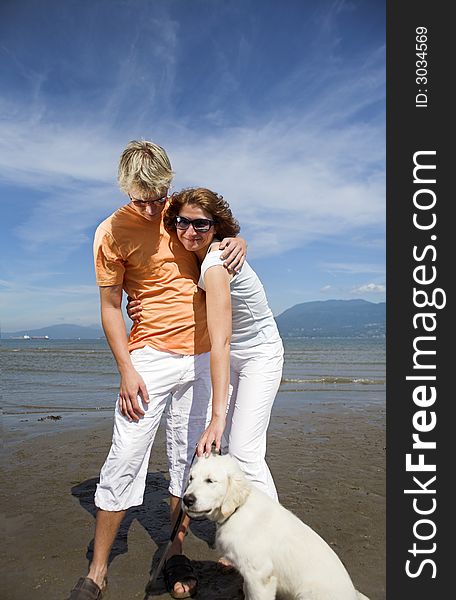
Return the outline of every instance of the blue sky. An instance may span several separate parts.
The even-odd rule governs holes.
[[[276,315],[296,303],[314,300],[363,298],[374,302],[385,301],[385,3],[380,0],[283,0],[64,0],[11,0],[1,4],[0,193],[2,208],[1,230],[0,317],[3,332],[60,323],[94,324],[99,322],[98,291],[95,284],[92,259],[92,237],[98,223],[126,201],[116,184],[117,159],[130,139],[151,139],[166,148],[176,174],[173,189],[199,184],[221,193],[230,203],[249,245],[249,261],[264,283],[272,310]]]

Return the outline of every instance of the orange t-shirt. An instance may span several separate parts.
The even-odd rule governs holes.
[[[196,255],[184,249],[174,233],[169,234],[164,227],[162,216],[153,221],[145,219],[131,206],[125,205],[100,224],[96,230],[94,242],[94,258],[97,285],[101,287],[122,285],[126,293],[133,298],[141,300],[142,306],[141,321],[133,324],[129,337],[128,347],[130,351],[148,345],[159,350],[189,355],[202,353],[211,350],[206,321],[205,294],[197,285],[200,272]]]

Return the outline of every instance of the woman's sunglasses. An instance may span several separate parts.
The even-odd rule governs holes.
[[[194,230],[194,231],[202,233],[207,232],[216,222],[213,220],[201,218],[191,220],[181,216],[176,216],[175,221],[176,229],[187,230],[191,224]]]

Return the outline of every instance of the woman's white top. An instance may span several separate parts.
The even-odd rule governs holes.
[[[241,270],[233,276],[230,282],[232,311],[232,327],[231,348],[238,349],[252,347],[260,344],[278,342],[281,338],[271,310],[268,305],[263,285],[256,274],[246,261]],[[201,289],[206,290],[204,281],[207,270],[214,266],[224,266],[221,258],[222,250],[208,252],[201,266],[201,273],[198,285]]]

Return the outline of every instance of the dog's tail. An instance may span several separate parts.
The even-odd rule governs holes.
[[[358,591],[356,591],[357,593],[358,600],[369,600],[365,595]]]

